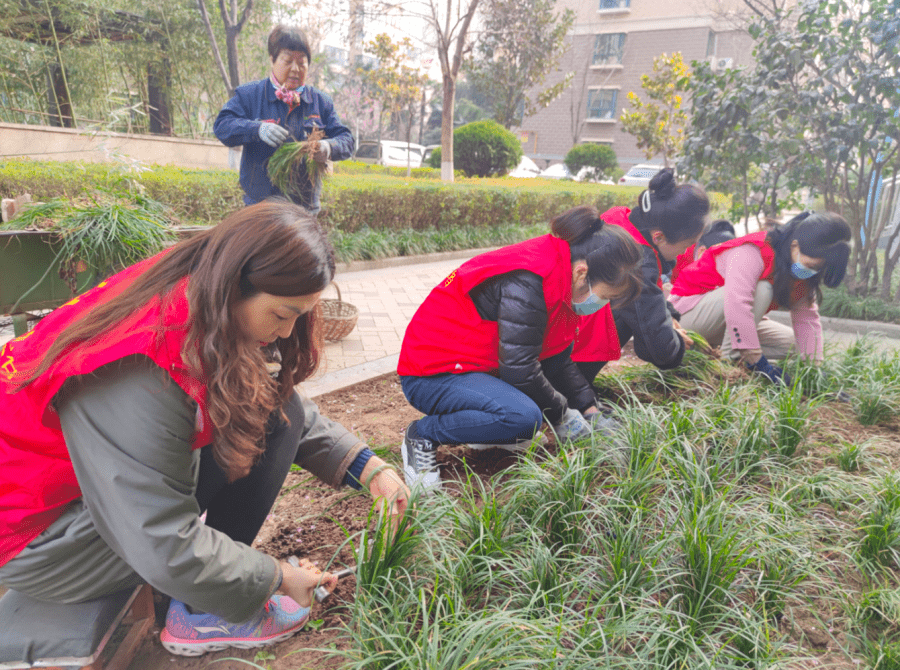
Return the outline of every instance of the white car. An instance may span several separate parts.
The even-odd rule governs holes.
[[[353,159],[365,163],[389,166],[418,168],[422,166],[425,147],[419,144],[390,140],[382,140],[380,144],[376,141],[360,141]]]
[[[540,175],[541,171],[535,162],[526,156],[523,156],[520,162],[508,175],[509,177],[518,178],[533,178]]]
[[[656,164],[638,164],[631,167],[618,181],[618,185],[633,186],[648,186],[650,181],[665,166]]]

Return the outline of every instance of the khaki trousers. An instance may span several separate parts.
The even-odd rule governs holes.
[[[697,305],[687,313],[683,313],[680,323],[683,328],[697,332],[705,338],[711,346],[720,346],[723,358],[735,360],[739,357],[741,351],[732,349],[731,337],[725,334],[726,325],[724,312],[725,288],[721,287],[703,295]],[[795,344],[795,336],[791,327],[775,322],[764,316],[773,298],[773,287],[769,282],[761,281],[757,284],[754,296],[753,315],[763,355],[770,360],[781,360],[791,351]]]

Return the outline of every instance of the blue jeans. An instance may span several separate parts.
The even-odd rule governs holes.
[[[520,439],[531,439],[544,421],[538,405],[526,395],[512,386],[489,374],[477,372],[460,374],[444,374],[432,376],[401,376],[401,387],[410,404],[425,415],[416,425],[420,436],[441,444],[489,443],[494,444],[508,444]]]

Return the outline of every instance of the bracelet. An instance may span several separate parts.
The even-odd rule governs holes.
[[[386,469],[391,468],[391,465],[385,463],[381,465],[376,467],[369,475],[365,482],[361,482],[366,489],[369,489],[371,483],[375,476],[376,476]]]

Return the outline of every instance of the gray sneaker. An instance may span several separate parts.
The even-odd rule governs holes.
[[[538,431],[532,439],[518,440],[517,442],[509,444],[489,443],[467,443],[466,446],[471,449],[477,451],[499,448],[514,453],[521,453],[527,451],[534,442],[537,442],[539,446],[547,446],[548,440],[542,431]]]
[[[436,459],[438,444],[431,440],[419,436],[416,427],[418,421],[413,421],[406,428],[402,445],[402,454],[405,480],[408,487],[413,490],[418,486],[424,488],[426,492],[441,489],[441,481]]]

